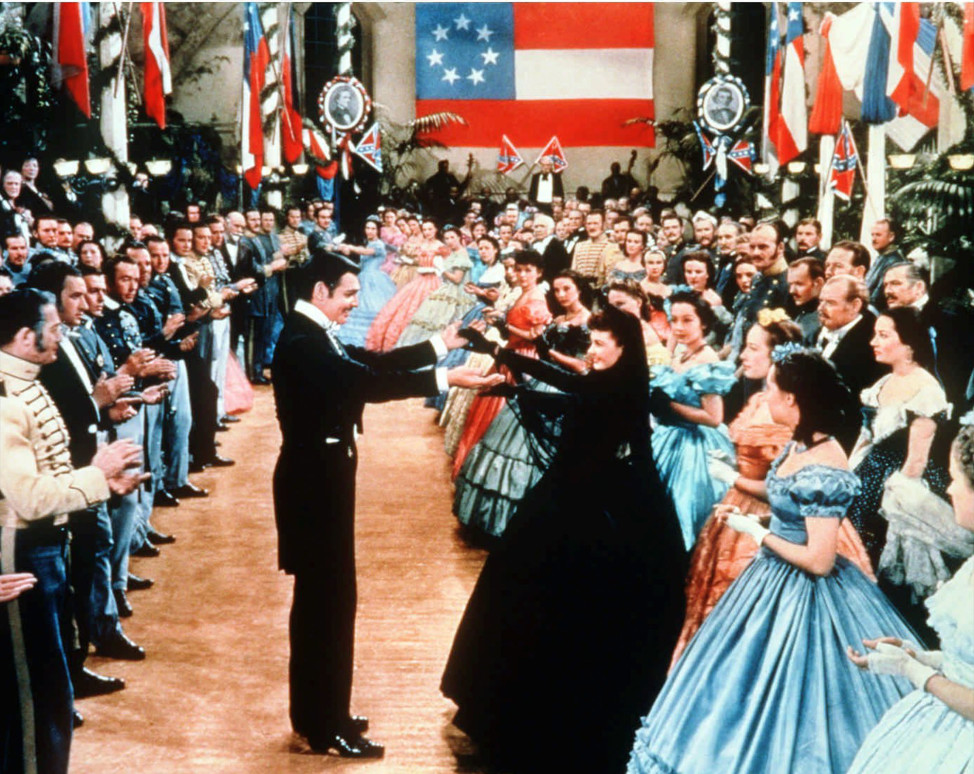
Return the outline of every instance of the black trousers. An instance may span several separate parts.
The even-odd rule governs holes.
[[[217,413],[218,389],[211,377],[210,358],[201,357],[195,351],[186,356],[186,364],[189,386],[192,423],[189,440],[190,452],[195,463],[205,462],[212,459],[216,454],[215,437],[218,422]]]
[[[325,739],[334,734],[346,732],[349,719],[354,657],[354,636],[356,605],[355,569],[342,583],[335,583],[334,572],[311,571],[296,573],[290,621],[290,718],[295,732],[313,739]]]

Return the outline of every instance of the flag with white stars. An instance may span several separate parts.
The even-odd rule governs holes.
[[[472,147],[494,147],[505,131],[526,147],[542,147],[552,135],[558,135],[565,146],[652,146],[653,130],[645,125],[622,127],[627,118],[653,117],[653,3],[586,3],[560,6],[544,3],[471,3],[417,3],[416,8],[416,115],[445,111],[457,112],[467,120],[468,126],[453,126],[439,132],[436,137],[449,144]]]

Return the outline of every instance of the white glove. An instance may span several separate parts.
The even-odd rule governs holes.
[[[770,530],[762,526],[755,516],[738,513],[729,513],[726,518],[726,524],[734,530],[751,536],[756,542],[760,546],[767,535],[770,534]]]
[[[734,486],[739,476],[737,469],[729,462],[725,456],[711,452],[708,456],[708,470],[711,478],[726,484],[731,487]]]
[[[923,650],[913,643],[905,640],[900,647],[907,652],[912,651],[915,659],[921,663],[938,671],[942,671],[944,659],[942,651],[933,651]]]
[[[924,690],[928,680],[937,673],[937,670],[912,657],[904,650],[889,643],[879,642],[874,651],[868,654],[867,658],[869,671],[878,674],[885,674],[906,677],[917,689]]]

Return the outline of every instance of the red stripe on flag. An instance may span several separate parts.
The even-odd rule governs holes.
[[[612,48],[651,48],[654,44],[653,3],[575,3],[560,5],[514,2],[514,43],[516,49],[589,49]]]
[[[435,139],[448,145],[466,147],[496,147],[497,138],[506,133],[521,147],[543,147],[556,132],[563,147],[598,146],[654,147],[654,131],[644,123],[627,126],[621,126],[629,118],[654,116],[652,100],[548,100],[526,101],[488,100],[417,100],[416,105],[417,116],[443,111],[451,111],[460,114],[469,122],[469,126],[450,126],[435,133]]]
[[[84,39],[81,4],[76,2],[61,3],[59,22],[61,26],[58,38],[59,50],[53,53],[63,70],[65,87],[86,117],[91,117],[87,61]]]

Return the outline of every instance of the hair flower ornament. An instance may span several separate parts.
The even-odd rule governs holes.
[[[793,354],[807,352],[807,348],[795,342],[788,342],[777,346],[772,351],[771,356],[772,362],[776,364],[782,362]]]
[[[771,309],[765,308],[758,311],[757,317],[757,321],[760,326],[766,327],[772,324],[790,320],[790,318],[783,308],[777,308]]]

